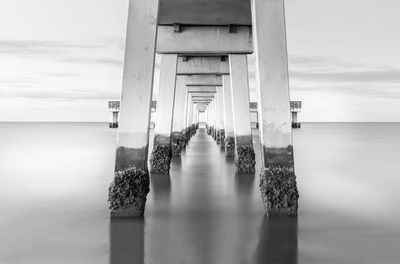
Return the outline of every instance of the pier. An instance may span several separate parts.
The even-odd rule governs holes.
[[[115,177],[110,186],[109,196],[111,215],[117,217],[143,216],[149,184],[149,174],[168,175],[172,156],[178,157],[198,129],[200,119],[204,119],[207,130],[227,156],[235,159],[236,174],[254,173],[256,164],[253,144],[247,61],[247,54],[255,54],[258,101],[257,121],[259,128],[262,158],[260,180],[261,197],[267,216],[282,216],[297,215],[297,202],[298,196],[294,164],[291,129],[292,125],[290,105],[284,0],[230,0],[183,1],[171,0],[151,0],[147,1],[129,0],[129,6],[120,114],[116,152]],[[151,115],[151,100],[153,95],[154,59],[156,52],[161,56],[160,79],[154,133],[154,146],[149,150],[149,127]]]

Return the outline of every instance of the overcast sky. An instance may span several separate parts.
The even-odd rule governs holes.
[[[0,121],[108,121],[107,99],[120,99],[124,44],[128,0],[0,0]],[[302,121],[400,121],[400,0],[286,0],[286,7],[291,99],[303,101]],[[256,100],[254,73],[254,57],[249,57],[249,80],[252,100]]]

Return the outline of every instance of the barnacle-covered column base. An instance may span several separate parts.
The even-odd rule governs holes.
[[[231,158],[231,157],[235,157],[235,138],[232,136],[227,136],[225,140],[225,145],[226,157]]]
[[[255,155],[252,143],[252,139],[251,135],[247,136],[240,136],[236,137],[235,159],[235,163],[237,170],[238,173],[254,173],[255,171]]]
[[[297,187],[296,178],[294,171],[293,160],[292,147],[288,146],[287,148],[263,148],[268,162],[262,170],[260,177],[260,187],[263,203],[268,216],[277,216],[281,215],[296,216],[298,209],[298,200],[299,196]]]
[[[219,132],[219,136],[220,146],[223,151],[225,148],[225,130],[223,129],[222,128]]]
[[[151,156],[150,161],[151,169],[150,167],[150,172],[156,174],[169,174],[170,165],[171,161],[172,154],[171,143],[171,136],[157,135],[155,137],[153,150]]]
[[[175,157],[179,157],[181,156],[181,152],[185,144],[185,138],[183,133],[181,132],[173,132],[171,135],[171,140],[172,156]]]
[[[148,170],[144,169],[139,169],[133,166],[127,169],[116,171],[115,176],[109,187],[109,193],[108,198],[110,213],[111,217],[140,217],[144,215],[146,199],[149,190],[150,183]]]

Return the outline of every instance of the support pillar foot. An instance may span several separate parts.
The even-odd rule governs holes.
[[[185,137],[184,136],[182,132],[173,132],[171,135],[171,142],[172,156],[175,157],[179,157],[181,156],[181,152],[184,146]]]
[[[224,150],[225,148],[225,131],[226,130],[222,129],[219,131],[220,143],[221,149]]]
[[[155,141],[153,149],[150,160],[150,163],[151,167],[150,172],[156,174],[169,174],[170,164],[171,163],[172,151],[170,141],[170,136],[156,136],[154,141]]]
[[[287,148],[264,148],[265,156],[268,157],[267,164],[262,170],[260,177],[260,188],[263,202],[266,212],[269,216],[286,215],[293,216],[297,215],[299,194],[297,188],[296,177],[294,172],[292,147],[288,146]]]
[[[238,173],[254,173],[255,171],[255,155],[254,150],[252,144],[241,144],[237,143],[236,149],[235,162],[237,169]]]
[[[234,137],[228,136],[227,138],[226,136],[225,145],[226,157],[235,157],[235,141]]]
[[[108,197],[110,213],[112,217],[139,217],[144,215],[146,196],[150,190],[149,187],[150,183],[148,169],[139,169],[135,167],[131,167],[125,170],[116,171],[115,176],[109,187],[109,195]]]

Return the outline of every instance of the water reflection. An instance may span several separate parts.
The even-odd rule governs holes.
[[[272,217],[270,218],[264,217],[261,222],[260,229],[260,235],[255,257],[255,263],[259,264],[274,263],[297,264],[298,260],[298,222],[297,217]]]
[[[144,230],[145,222],[144,218],[127,218],[125,219],[111,218],[110,223],[110,264],[133,264],[131,263],[144,264]]]

